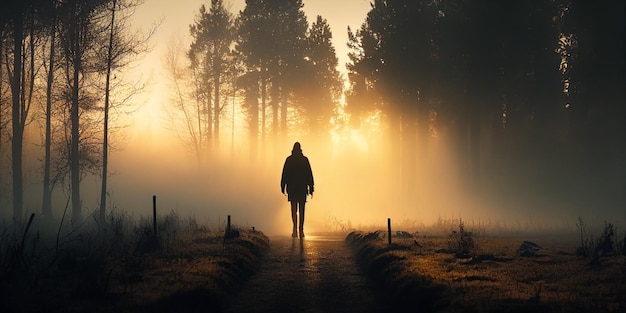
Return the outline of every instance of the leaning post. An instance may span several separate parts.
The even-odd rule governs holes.
[[[157,237],[157,222],[156,203],[156,195],[153,195],[153,234],[155,241]]]
[[[388,230],[388,245],[391,245],[392,242],[391,233],[392,235],[391,230],[391,220],[389,217],[387,222]]]

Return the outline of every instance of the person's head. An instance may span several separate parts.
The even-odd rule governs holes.
[[[299,142],[295,142],[293,146],[292,153],[292,154],[296,154],[297,153],[301,154],[302,152],[301,146]]]

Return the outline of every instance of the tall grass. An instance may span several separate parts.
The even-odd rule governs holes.
[[[626,255],[625,240],[626,242],[626,232],[623,239],[619,240],[617,236],[618,232],[616,227],[613,223],[605,221],[600,235],[595,238],[591,231],[589,231],[587,225],[581,217],[579,217],[576,225],[579,232],[580,245],[576,250],[576,255],[586,258],[591,258],[591,264],[599,265],[601,257],[611,255]]]
[[[0,234],[0,311],[8,312],[1,308],[23,311],[37,310],[44,304],[51,303],[47,310],[54,311],[55,306],[62,306],[72,299],[101,298],[120,286],[127,286],[137,279],[148,255],[170,253],[181,246],[188,245],[195,236],[202,232],[209,232],[208,228],[200,225],[192,218],[182,218],[174,211],[157,218],[158,233],[155,239],[151,219],[141,217],[136,218],[122,211],[114,210],[107,216],[106,222],[99,221],[93,214],[77,225],[65,224],[63,218],[54,225],[35,218],[30,225],[3,222]]]
[[[453,230],[449,233],[448,240],[448,246],[450,250],[454,252],[455,256],[458,258],[468,258],[476,256],[476,245],[474,241],[474,237],[472,232],[465,229],[464,221],[461,218],[458,223],[458,230]]]

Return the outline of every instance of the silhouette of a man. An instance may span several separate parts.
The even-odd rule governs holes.
[[[292,154],[286,158],[282,172],[281,185],[281,193],[287,192],[288,200],[291,204],[291,210],[293,226],[292,238],[298,238],[297,225],[299,228],[300,239],[305,237],[303,230],[305,214],[305,207],[306,199],[308,194],[313,195],[314,189],[314,182],[310,163],[307,157],[303,155],[301,147],[299,142],[295,142],[292,150]],[[300,218],[299,225],[297,224],[298,220],[298,209]]]

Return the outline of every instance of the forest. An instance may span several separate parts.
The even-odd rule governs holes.
[[[235,105],[243,112],[236,131],[245,133],[245,158],[251,164],[263,159],[293,138],[315,143],[316,148],[334,140],[341,131],[358,131],[370,147],[358,163],[368,164],[370,173],[377,173],[383,196],[401,205],[427,205],[420,199],[429,199],[436,174],[452,170],[455,187],[449,187],[448,193],[460,192],[497,206],[542,206],[582,207],[602,213],[618,214],[626,203],[625,88],[624,1],[546,0],[541,1],[405,0],[375,0],[359,28],[332,28],[322,15],[308,21],[304,0],[246,0],[244,10],[230,13],[223,0],[212,0],[197,8],[194,21],[187,21],[191,42],[172,46],[162,58],[170,93],[167,104],[174,131],[198,166],[220,166],[218,154],[230,151],[229,122],[235,125]],[[32,212],[54,221],[64,215],[63,205],[76,225],[90,213],[103,221],[108,213],[109,159],[124,139],[124,123],[132,123],[133,97],[142,92],[143,84],[126,75],[150,49],[158,24],[138,30],[130,24],[135,8],[152,4],[138,0],[6,0],[0,9],[0,217],[22,224]],[[337,178],[335,184],[345,185],[337,197],[353,197],[362,192],[361,177],[368,181],[368,170],[350,168],[350,155],[339,160],[348,164],[337,176],[352,176],[354,181]],[[334,32],[348,32],[349,61],[344,70],[332,42]],[[98,179],[99,195],[94,198],[81,198],[81,184],[88,179]],[[40,207],[25,207],[25,197],[35,197]],[[40,192],[24,194],[25,186],[37,186]],[[445,150],[445,162],[438,159]],[[87,205],[96,212],[84,212]]]

